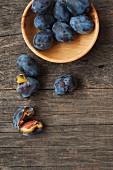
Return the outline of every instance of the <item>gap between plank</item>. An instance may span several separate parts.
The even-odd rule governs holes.
[[[19,32],[21,33],[12,34],[0,35],[0,38],[11,36],[21,35],[23,33]]]

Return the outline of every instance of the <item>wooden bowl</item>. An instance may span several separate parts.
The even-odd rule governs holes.
[[[69,43],[61,43],[56,41],[54,45],[49,49],[44,51],[36,50],[32,43],[34,35],[38,32],[40,31],[34,27],[34,18],[38,15],[34,13],[31,11],[32,0],[27,6],[23,14],[21,24],[22,33],[25,41],[29,48],[38,56],[48,61],[56,63],[66,63],[71,62],[78,59],[82,57],[89,52],[95,43],[97,39],[99,31],[99,19],[96,10],[92,4],[92,10],[90,14],[89,14],[90,16],[93,20],[95,24],[95,29],[90,34],[84,35],[77,35],[77,36],[74,41],[73,41]]]

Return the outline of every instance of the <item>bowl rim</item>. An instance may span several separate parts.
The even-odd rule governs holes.
[[[97,12],[93,4],[91,2],[91,5],[93,9],[95,12],[96,17],[98,22],[97,23],[95,28],[96,30],[96,34],[91,42],[91,43],[86,50],[85,50],[79,55],[75,57],[64,60],[60,59],[62,60],[55,59],[53,58],[49,58],[42,54],[41,54],[39,50],[35,49],[35,47],[33,47],[33,44],[32,46],[28,39],[24,28],[26,15],[31,7],[33,0],[31,0],[31,1],[26,7],[23,13],[21,21],[21,29],[23,37],[25,42],[32,52],[38,56],[39,57],[47,61],[55,63],[67,63],[75,61],[81,58],[87,54],[92,48],[96,42],[97,38],[98,38],[100,26],[99,19]]]

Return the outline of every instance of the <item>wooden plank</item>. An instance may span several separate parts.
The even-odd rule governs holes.
[[[35,170],[75,170],[75,167],[73,166],[58,166],[46,167],[42,166],[44,167],[37,166],[33,166],[35,167],[31,166],[27,167],[29,166],[24,167],[26,166],[16,167],[18,166],[10,167],[4,167],[6,166],[3,167],[2,165],[1,170],[16,170],[14,169],[19,170],[32,170],[30,169]],[[107,167],[104,167],[100,168],[102,167],[97,168],[99,167],[93,167],[93,164],[92,167],[87,167],[87,169],[85,167],[81,168],[82,167],[76,167],[76,170],[106,170],[105,168]],[[112,166],[111,168],[109,167],[108,166],[107,169],[108,170],[112,170]]]
[[[3,133],[0,133],[1,136],[0,141],[0,145],[1,151],[3,147],[10,148],[32,148],[30,147],[36,148],[40,148],[50,146],[60,146],[58,147],[65,146],[70,146],[74,147],[78,145],[79,143],[79,148],[81,148],[82,149],[87,147],[87,149],[95,149],[97,148],[102,150],[107,149],[111,149],[112,151],[113,135],[113,125],[83,125],[79,126],[55,126],[51,127],[47,126],[46,127],[43,131],[35,136],[31,137],[26,137],[21,134],[15,130],[15,133],[10,131]],[[107,142],[107,146],[106,144]]]
[[[63,166],[55,167],[56,166],[48,167],[43,167],[45,166],[42,167],[38,166],[32,167],[34,166],[28,166],[30,167],[26,166],[28,167],[23,166],[19,167],[15,166],[16,167],[4,167],[6,166],[3,167],[2,165],[1,170],[16,170],[14,169],[19,170],[32,170],[30,169],[35,170],[75,170],[75,168],[76,167],[70,166],[65,166],[67,167]],[[78,168],[80,169],[77,168],[76,170],[86,170],[83,168]],[[87,170],[92,170],[88,168]]]
[[[0,91],[0,102],[1,118],[1,122],[12,122],[12,120],[14,113],[20,106],[27,105],[34,107],[36,111],[34,118],[41,120],[47,125],[53,126],[54,125],[67,125],[88,124],[112,124],[113,122],[113,89],[89,89],[85,89],[83,90],[77,90],[73,93],[71,95],[61,96],[63,97],[57,96],[56,96],[52,90],[40,90],[29,99],[24,99],[18,94],[14,90],[6,91],[8,90],[3,91]]]
[[[36,166],[32,167],[33,166],[27,167],[29,166],[23,167],[25,166],[18,167],[14,166],[16,167],[6,167],[5,166],[0,168],[2,169],[0,170],[15,170],[15,169],[16,168],[16,170],[31,170],[31,169],[34,170],[75,170],[75,167],[73,166],[59,166],[45,167]],[[106,168],[106,167],[100,168],[102,167],[97,168],[99,167],[95,167],[91,166],[93,167],[87,167],[87,169],[85,167],[81,168],[82,167],[76,167],[76,170],[106,170],[103,168]],[[112,166],[111,168],[109,167],[107,167],[107,169],[108,170],[112,170]]]
[[[28,148],[16,148],[16,151],[15,148],[2,148],[1,157],[1,166],[21,166],[32,166],[30,165],[37,166],[45,166],[43,167],[50,166],[73,166],[76,168],[90,168],[94,167],[98,169],[100,168],[105,170],[108,166],[109,168],[113,167],[113,161],[112,163],[113,157],[113,151],[108,149],[94,148],[96,149],[87,149],[87,147],[82,148],[78,148],[80,144],[78,143],[76,148],[76,143],[74,147],[70,146],[60,146],[62,147],[56,146],[50,146],[38,148],[32,148],[34,147]]]
[[[17,2],[16,2],[13,0],[9,2],[10,1],[6,0],[2,3],[1,8],[1,14],[2,14],[0,18],[0,36],[5,36],[19,34],[21,33],[20,25],[21,21],[22,14],[24,10],[24,9],[29,2],[27,0],[23,1],[21,0]]]

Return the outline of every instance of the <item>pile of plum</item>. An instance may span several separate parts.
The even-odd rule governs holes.
[[[22,74],[18,75],[17,78],[17,85],[18,83],[16,90],[23,98],[29,98],[34,92],[38,91],[39,87],[39,83],[37,79],[38,75],[39,77],[40,70],[37,61],[25,54],[20,56],[17,59],[17,65]],[[13,118],[13,126],[18,130],[25,136],[32,136],[36,134],[42,130],[43,128],[43,123],[39,121],[31,119],[33,117],[34,113],[34,109],[28,106],[23,106],[16,111]],[[55,80],[54,85],[54,91],[56,95],[63,95],[68,94],[74,91],[77,87],[77,79],[76,79],[71,75],[62,75]]]
[[[88,15],[92,8],[91,7],[91,3],[87,0],[39,0],[34,0],[32,4],[32,11],[38,14],[38,15],[34,20],[34,25],[37,29],[41,30],[34,36],[33,40],[33,44],[36,49],[40,50],[44,50],[49,49],[54,43],[55,38],[58,41],[63,43],[67,43],[74,40],[76,36],[75,37],[75,32],[79,34],[88,34],[93,31],[95,25],[91,18]]]
[[[38,82],[37,78],[39,75],[40,71],[38,63],[32,58],[24,54],[24,55],[19,56],[17,59],[17,65],[20,70],[23,74],[18,75],[17,78],[17,84],[18,84],[16,89],[19,94],[24,98],[28,98],[29,97],[35,92],[39,89],[39,80]],[[54,90],[57,96],[58,95],[64,95],[68,93],[72,92],[76,89],[77,85],[77,81],[73,76],[69,75],[64,75],[57,78],[54,84]]]
[[[36,92],[39,88],[39,82],[37,79],[38,76],[40,71],[38,63],[32,58],[24,54],[24,55],[19,56],[17,59],[17,65],[19,69],[22,73],[17,76],[17,86],[16,90],[23,98],[27,98],[31,96],[32,94],[32,93]],[[30,119],[33,117],[34,113],[34,109],[28,106],[24,106],[20,108],[15,112],[13,119],[13,123],[14,127],[18,130],[25,136],[32,136],[36,134],[42,130],[43,129],[43,125],[42,122],[36,120]]]

